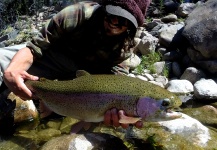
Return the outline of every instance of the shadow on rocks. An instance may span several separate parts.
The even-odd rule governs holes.
[[[15,129],[14,120],[14,110],[16,106],[16,100],[12,101],[9,99],[7,97],[10,92],[7,88],[6,90],[0,93],[0,136],[4,136],[11,135],[13,134]]]

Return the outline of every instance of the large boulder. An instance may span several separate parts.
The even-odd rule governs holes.
[[[217,1],[215,0],[210,0],[203,4],[202,4],[195,8],[186,20],[186,25],[182,33],[189,41],[193,47],[192,51],[188,53],[193,62],[199,65],[203,68],[212,73],[217,73],[217,63],[215,63],[217,60],[217,41],[216,37],[217,33],[216,27],[217,21]],[[195,57],[194,57],[197,52],[197,55],[200,55],[200,59],[195,59]],[[210,62],[208,64],[213,64],[207,66],[207,61],[208,62]],[[212,63],[209,61],[213,61],[213,63]],[[192,55],[192,52],[195,54]],[[215,64],[214,66],[212,65]],[[210,66],[212,67],[207,67]]]

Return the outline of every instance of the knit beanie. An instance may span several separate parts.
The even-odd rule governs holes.
[[[146,12],[151,0],[103,0],[102,2],[105,7],[106,11],[111,14],[123,17],[131,21],[134,25],[137,29],[137,27],[142,25],[144,21],[144,19]]]

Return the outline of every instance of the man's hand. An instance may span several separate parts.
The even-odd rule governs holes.
[[[4,82],[11,91],[15,94],[23,99],[28,99],[33,98],[33,95],[31,91],[27,88],[25,84],[24,85],[25,80],[38,80],[38,77],[36,76],[31,75],[26,72],[31,66],[33,62],[33,55],[31,51],[28,47],[25,47],[21,49],[15,54],[7,68],[4,72],[4,77],[3,75],[4,81]]]
[[[33,98],[33,94],[32,93],[26,86],[24,82],[26,80],[36,80],[40,79],[36,76],[31,75],[29,74],[25,71],[5,71],[4,74],[4,81],[8,88],[16,95],[25,100],[25,99],[29,99]]]
[[[129,126],[129,124],[121,124],[119,123],[119,119],[121,115],[125,115],[125,114],[123,110],[119,110],[119,111],[115,108],[112,109],[107,111],[104,116],[104,124],[108,126],[111,125],[112,125],[116,127],[122,126],[120,127],[124,128],[128,128]],[[143,125],[142,121],[139,121],[135,123],[134,125],[136,126],[134,127],[141,128]]]

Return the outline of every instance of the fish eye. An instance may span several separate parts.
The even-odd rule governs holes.
[[[170,104],[170,100],[168,99],[163,99],[162,104],[160,105],[165,106],[169,106]]]

